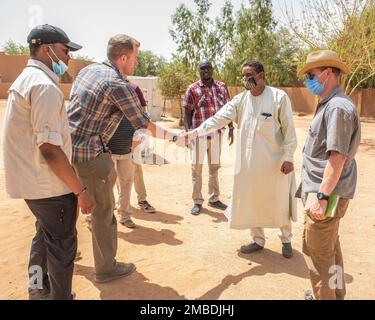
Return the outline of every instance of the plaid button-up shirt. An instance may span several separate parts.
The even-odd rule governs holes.
[[[103,152],[105,147],[115,132],[120,122],[125,115],[135,130],[148,127],[150,119],[148,115],[141,106],[139,99],[136,93],[129,83],[124,80],[116,66],[109,61],[105,62],[92,64],[81,70],[76,79],[72,88],[71,95],[71,101],[67,108],[68,115],[73,147],[73,155],[72,159],[73,163],[77,163],[89,161],[93,159]]]
[[[202,80],[201,80],[190,85],[186,92],[184,99],[183,107],[192,111],[192,129],[199,127],[203,122],[213,116],[228,102],[229,98],[228,90],[225,84],[219,81],[214,80],[212,86],[210,87],[205,86]]]

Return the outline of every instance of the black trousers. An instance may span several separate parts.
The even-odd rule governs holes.
[[[71,290],[74,264],[77,248],[77,238],[76,223],[78,211],[77,198],[73,193],[57,197],[34,200],[25,200],[28,206],[36,218],[36,235],[32,241],[29,264],[29,272],[30,284],[35,284],[41,288],[41,284],[34,283],[42,280],[44,289],[50,287],[50,298],[56,300],[68,300],[72,299]],[[42,277],[41,279],[40,271],[42,271]]]

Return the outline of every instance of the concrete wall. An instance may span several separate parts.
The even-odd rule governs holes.
[[[288,95],[291,101],[293,110],[296,113],[304,113],[306,114],[313,113],[315,109],[318,102],[318,98],[314,96],[305,88],[290,88],[282,87],[281,90],[285,91]],[[230,95],[232,98],[236,95],[244,91],[244,88],[240,87],[230,87],[229,89]]]
[[[22,71],[26,65],[29,58],[29,56],[27,55],[13,56],[7,55],[3,52],[0,52],[0,78],[2,83],[10,83],[14,82],[14,81]]]
[[[361,100],[361,116],[366,117],[370,117],[375,118],[375,89],[364,89],[360,91],[362,95]]]
[[[161,115],[165,113],[178,118],[180,117],[179,100],[170,101],[166,101],[157,87],[158,78],[154,77],[153,78],[129,77],[131,81],[139,85],[145,92],[146,99],[148,102],[149,111],[152,116],[153,120],[159,120]],[[27,63],[29,56],[8,56],[4,52],[0,52],[0,99],[6,99],[8,90],[11,85],[21,72]],[[291,100],[293,111],[296,113],[304,113],[306,114],[313,113],[318,102],[317,98],[308,92],[307,88],[280,88],[287,93]],[[354,92],[351,96],[360,113],[361,117],[370,117],[375,118],[375,89],[362,89]],[[87,61],[70,59],[69,64],[68,74],[63,78],[60,86],[67,100],[69,98],[71,87],[74,80],[81,69],[92,63]],[[229,90],[231,98],[245,90],[242,87],[230,87]]]
[[[0,52],[0,99],[6,99],[8,90],[11,85],[26,66],[29,56],[25,55],[17,56],[7,55],[3,52]],[[69,98],[71,84],[74,80],[81,69],[92,63],[88,61],[71,59],[69,62],[67,74],[63,76],[61,87],[67,99]]]
[[[314,96],[305,88],[288,88],[284,87],[279,89],[281,89],[287,93],[291,101],[293,112],[297,113],[306,114],[314,113],[318,102],[318,97]],[[356,106],[361,117],[375,118],[375,89],[362,89],[354,92],[351,96],[351,98]],[[178,100],[168,101],[167,108],[167,112],[170,116],[178,118],[180,117],[180,113]],[[228,87],[231,98],[244,91],[244,87]]]
[[[73,81],[81,70],[82,69],[88,65],[93,63],[94,62],[83,60],[70,59],[68,66],[68,72],[70,76],[71,76]]]
[[[11,83],[0,83],[0,99],[7,99],[8,95],[8,91],[11,85]]]
[[[353,101],[357,107],[361,115],[361,117],[368,117],[375,118],[375,89],[360,89],[362,90],[357,90],[350,96]]]

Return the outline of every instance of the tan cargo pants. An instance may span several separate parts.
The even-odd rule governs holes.
[[[220,166],[220,161],[222,141],[221,134],[212,139],[201,138],[191,141],[190,146],[191,165],[193,189],[192,198],[195,204],[203,204],[204,201],[202,193],[202,171],[205,159],[205,155],[207,154],[207,159],[209,171],[208,191],[209,195],[208,202],[215,202],[219,200],[220,193],[218,173]]]
[[[335,217],[322,221],[314,221],[308,216],[305,217],[304,231],[303,236],[303,252],[305,255],[305,259],[309,269],[310,277],[314,295],[317,300],[342,300],[345,298],[346,290],[344,276],[344,271],[343,258],[339,238],[339,226],[341,218],[343,218],[347,210],[350,201],[346,199],[340,199]]]

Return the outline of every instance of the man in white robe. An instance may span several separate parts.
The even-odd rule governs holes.
[[[238,136],[236,144],[236,158],[232,202],[226,211],[226,215],[229,221],[230,227],[234,229],[251,229],[252,242],[241,247],[241,252],[247,254],[263,249],[265,245],[264,228],[280,228],[280,236],[282,243],[282,253],[284,257],[291,258],[293,254],[291,243],[292,235],[291,221],[297,221],[296,199],[294,198],[295,190],[295,179],[293,161],[293,156],[297,146],[297,141],[290,99],[284,91],[265,85],[265,74],[263,65],[255,60],[245,64],[243,68],[243,80],[246,91],[236,96],[212,117],[208,119],[198,128],[185,134],[187,139],[194,139],[198,136],[204,136],[232,122],[236,123],[238,127]]]

